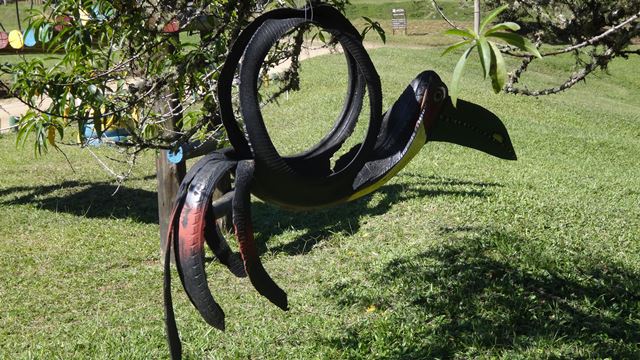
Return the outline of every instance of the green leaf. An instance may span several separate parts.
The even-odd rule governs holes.
[[[69,95],[68,91],[66,91],[60,96],[55,98],[59,99],[58,108],[58,110],[57,110],[59,114],[64,114],[64,110],[66,106],[68,98],[67,97],[68,93]]]
[[[492,58],[491,54],[491,50],[487,40],[483,35],[478,40],[478,51],[480,59],[480,62],[484,71],[484,78],[486,79],[487,76],[489,76],[491,64],[492,64],[491,60]]]
[[[460,58],[454,70],[452,78],[452,82],[450,88],[449,94],[451,98],[454,107],[456,106],[459,89],[459,82],[467,59],[470,53],[475,47],[475,45],[467,49],[464,53]]]
[[[502,91],[503,88],[506,81],[507,73],[505,64],[504,59],[501,53],[498,48],[494,43],[489,41],[490,46],[492,51],[492,64],[490,73],[492,80],[493,89],[496,94]]]
[[[64,135],[64,126],[63,128],[62,124],[58,124],[60,125],[56,127],[61,141],[62,139],[63,141]]]
[[[487,34],[493,33],[499,31],[508,30],[513,31],[517,31],[521,28],[519,24],[512,22],[502,22],[504,23],[497,24],[492,27],[488,30],[486,31],[485,36],[489,35]]]
[[[36,134],[36,140],[34,143],[34,156],[37,157],[42,154],[42,146],[46,147],[46,142],[45,140],[46,136],[44,133],[45,129],[44,131],[42,124],[40,124],[40,123],[36,125],[35,136]]]
[[[450,46],[446,49],[444,51],[441,55],[443,56],[463,46],[471,43],[472,41],[471,39],[467,39],[459,42]]]
[[[503,32],[495,32],[486,36],[496,38],[504,41],[509,44],[529,53],[539,58],[543,58],[542,57],[538,50],[531,41],[524,37],[518,34]]]
[[[28,136],[32,130],[35,123],[34,123],[33,119],[34,115],[32,111],[27,111],[23,117],[19,119],[19,125],[18,129],[19,129],[16,140],[16,146],[20,146],[24,147],[26,140]]]
[[[474,32],[470,30],[462,29],[450,29],[446,31],[445,30],[444,34],[449,35],[465,37],[470,38],[476,38],[476,36]]]
[[[159,129],[157,124],[150,123],[146,123],[143,127],[142,130],[142,134],[144,138],[149,140],[152,139],[156,138],[159,134]]]
[[[365,35],[372,29],[376,31],[376,32],[384,43],[386,43],[386,34],[380,23],[369,18],[370,17],[363,16],[362,18],[370,24],[366,26],[361,33],[361,37],[364,39]]]
[[[98,137],[98,138],[102,137],[102,135],[105,129],[103,129],[103,125],[101,116],[101,112],[99,107],[95,107],[94,109],[93,107],[93,114],[94,130],[95,130]]]
[[[386,33],[385,33],[383,28],[380,25],[379,30],[377,27],[376,30],[381,38],[384,44],[385,43],[386,45]]]
[[[482,33],[484,28],[500,14],[508,8],[508,5],[504,5],[496,9],[485,18],[482,22],[480,28],[480,33]]]
[[[83,145],[84,145],[85,139],[84,133],[84,129],[86,122],[85,120],[81,119],[78,122],[77,120],[78,132],[78,139],[80,144]]]

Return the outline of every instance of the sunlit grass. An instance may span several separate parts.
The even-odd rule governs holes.
[[[182,290],[175,290],[177,316],[186,354],[191,358],[363,359],[486,358],[638,358],[640,354],[640,191],[640,104],[637,99],[639,60],[613,62],[609,75],[599,74],[565,94],[538,99],[492,94],[476,68],[469,67],[460,97],[489,108],[504,120],[519,156],[518,162],[508,162],[450,144],[428,144],[409,166],[377,193],[354,203],[314,213],[290,213],[254,200],[254,223],[265,267],[289,295],[291,311],[284,313],[256,294],[248,281],[236,279],[215,262],[207,265],[210,287],[227,314],[227,332],[212,331],[192,308]],[[0,359],[29,358],[165,358],[169,355],[164,341],[153,153],[142,157],[131,180],[112,196],[116,186],[89,155],[76,149],[65,149],[76,171],[72,172],[60,153],[33,160],[31,148],[16,149],[14,134],[0,138]],[[302,91],[264,112],[271,132],[280,144],[299,150],[321,136],[337,111],[345,88],[341,73],[344,61],[340,54],[303,61]],[[381,49],[370,51],[384,86],[385,106],[390,105],[412,78],[423,69],[436,69],[448,82],[456,56],[440,57],[441,49]],[[563,77],[564,64],[542,61],[529,75],[529,86],[546,85]]]

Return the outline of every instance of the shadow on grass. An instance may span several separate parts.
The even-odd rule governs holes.
[[[578,259],[579,265],[569,262],[562,271],[551,264],[558,259],[543,259],[537,256],[513,254],[503,249],[529,240],[501,233],[490,233],[483,236],[475,235],[448,241],[447,245],[414,256],[399,258],[389,263],[382,271],[372,274],[366,284],[346,281],[328,289],[325,293],[347,311],[355,306],[362,309],[375,305],[377,310],[359,323],[349,327],[343,335],[321,341],[340,350],[346,357],[400,359],[500,357],[511,358],[595,358],[640,359],[640,277],[624,268],[592,259]],[[442,234],[446,237],[457,230],[449,229]]]
[[[153,224],[158,224],[157,196],[156,192],[120,186],[119,190],[116,184],[105,182],[88,182],[66,181],[59,184],[43,186],[19,186],[0,190],[0,197],[10,197],[6,200],[0,200],[0,205],[34,205],[46,210],[57,212],[63,212],[78,216],[89,218],[114,218],[118,219],[129,218],[138,222]]]
[[[359,231],[361,218],[365,216],[375,216],[385,214],[394,204],[413,198],[448,196],[479,197],[487,197],[489,188],[502,186],[500,184],[469,181],[431,176],[426,177],[406,172],[403,177],[410,180],[410,183],[398,183],[384,186],[376,192],[382,194],[382,199],[374,203],[370,195],[353,202],[323,210],[310,212],[291,212],[260,202],[253,202],[253,214],[254,228],[259,232],[256,237],[260,254],[267,250],[265,244],[271,237],[292,229],[301,230],[302,234],[290,243],[270,248],[271,252],[283,252],[290,255],[305,254],[324,239],[336,233],[353,233]],[[88,218],[127,218],[144,223],[157,224],[157,196],[155,192],[121,186],[116,193],[117,185],[107,182],[88,182],[66,181],[59,184],[42,186],[19,186],[0,190],[0,205],[33,205],[46,210],[65,213]]]
[[[256,236],[260,254],[266,251],[265,242],[272,237],[293,229],[302,232],[295,240],[283,245],[268,248],[270,252],[292,255],[306,254],[325,239],[337,233],[351,234],[357,232],[360,228],[360,221],[362,217],[383,215],[395,204],[413,198],[448,196],[477,197],[485,197],[490,195],[489,188],[502,186],[500,184],[460,180],[433,176],[426,177],[406,172],[402,177],[411,179],[411,183],[397,183],[384,186],[375,192],[382,195],[382,200],[373,202],[371,194],[353,202],[318,211],[302,212],[290,212],[261,202],[253,203],[254,229],[259,232]]]

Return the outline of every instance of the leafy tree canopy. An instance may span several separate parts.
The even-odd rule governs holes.
[[[563,84],[548,89],[532,90],[517,86],[519,79],[534,58],[520,55],[524,59],[519,68],[513,71],[505,88],[506,92],[535,96],[553,94],[567,89],[584,79],[595,70],[600,69],[606,70],[608,64],[616,58],[625,58],[632,55],[640,55],[640,51],[632,47],[634,39],[640,38],[640,2],[636,0],[487,0],[486,3],[490,8],[508,4],[508,9],[499,15],[502,21],[517,21],[522,27],[522,31],[530,37],[536,39],[538,43],[552,45],[541,51],[542,58],[565,54],[573,54],[576,61],[576,69]],[[509,49],[503,49],[506,53],[518,56]]]
[[[305,5],[303,0],[190,0],[144,0],[140,1],[108,0],[48,0],[43,9],[32,14],[30,25],[40,43],[51,55],[48,59],[28,58],[16,64],[0,66],[1,70],[14,76],[11,92],[34,109],[22,118],[18,140],[24,143],[29,135],[35,134],[34,150],[38,153],[64,141],[85,144],[84,127],[90,121],[99,135],[108,128],[123,127],[130,133],[129,140],[116,143],[134,154],[146,148],[171,149],[184,142],[195,139],[224,141],[224,134],[220,127],[215,92],[218,75],[230,46],[241,30],[261,11],[277,7]],[[480,31],[451,30],[451,34],[464,37],[457,47],[470,46],[461,60],[463,66],[472,48],[477,48],[484,73],[492,78],[494,90],[534,96],[552,94],[568,89],[597,69],[604,69],[615,58],[640,54],[638,50],[631,47],[632,41],[640,35],[640,2],[633,0],[485,0],[483,7],[488,15]],[[531,90],[518,84],[533,60],[568,53],[576,57],[576,69],[564,83],[550,89]],[[316,29],[297,29],[280,43],[267,59],[263,76],[268,80],[268,69],[288,59],[292,60],[288,69],[276,79],[280,86],[274,97],[298,86],[298,59],[305,31],[324,41],[332,41]],[[522,58],[520,66],[508,73],[502,53]],[[372,29],[381,34],[380,24],[365,18],[368,27],[362,33]],[[77,127],[78,141],[63,136],[71,127]],[[348,0],[324,0],[342,10]],[[446,19],[436,0],[430,0],[436,10]],[[459,65],[454,72],[454,78],[463,72]]]
[[[130,140],[116,144],[135,152],[148,148],[169,149],[190,139],[224,138],[221,132],[215,93],[217,78],[230,46],[238,34],[259,12],[277,7],[304,5],[304,1],[224,0],[172,0],[116,1],[106,0],[49,0],[43,10],[33,13],[30,24],[41,44],[51,56],[47,58],[28,58],[16,64],[2,66],[3,71],[13,75],[14,81],[10,91],[34,109],[22,118],[18,140],[24,142],[28,135],[36,134],[35,149],[38,154],[51,146],[57,147],[70,126],[77,127],[81,144],[85,143],[83,127],[90,121],[99,135],[110,127],[124,127],[130,132]],[[282,91],[298,87],[298,55],[302,46],[303,32],[314,29],[297,29],[280,43],[267,59],[265,69],[292,58],[290,68],[279,77]],[[331,0],[326,2],[340,9],[344,8],[346,0]],[[165,124],[172,122],[177,130],[167,132]]]

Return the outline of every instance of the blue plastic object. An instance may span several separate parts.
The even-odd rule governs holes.
[[[24,45],[28,47],[32,47],[36,45],[36,41],[35,32],[34,30],[30,28],[31,29],[26,30],[24,34]]]
[[[98,138],[97,132],[95,130],[93,123],[87,123],[84,127],[84,136],[86,139],[87,145],[94,146],[99,146],[104,142],[102,141],[122,142],[127,140],[129,136],[129,132],[123,128],[111,129],[103,132],[102,137]]]
[[[99,21],[104,21],[106,20],[113,15],[113,10],[110,10],[103,12],[98,4],[95,4],[92,8],[91,10],[95,16],[95,19]]]
[[[184,156],[184,152],[182,147],[178,147],[178,148],[175,152],[173,151],[169,151],[167,157],[169,162],[176,164],[180,163],[183,160]]]

